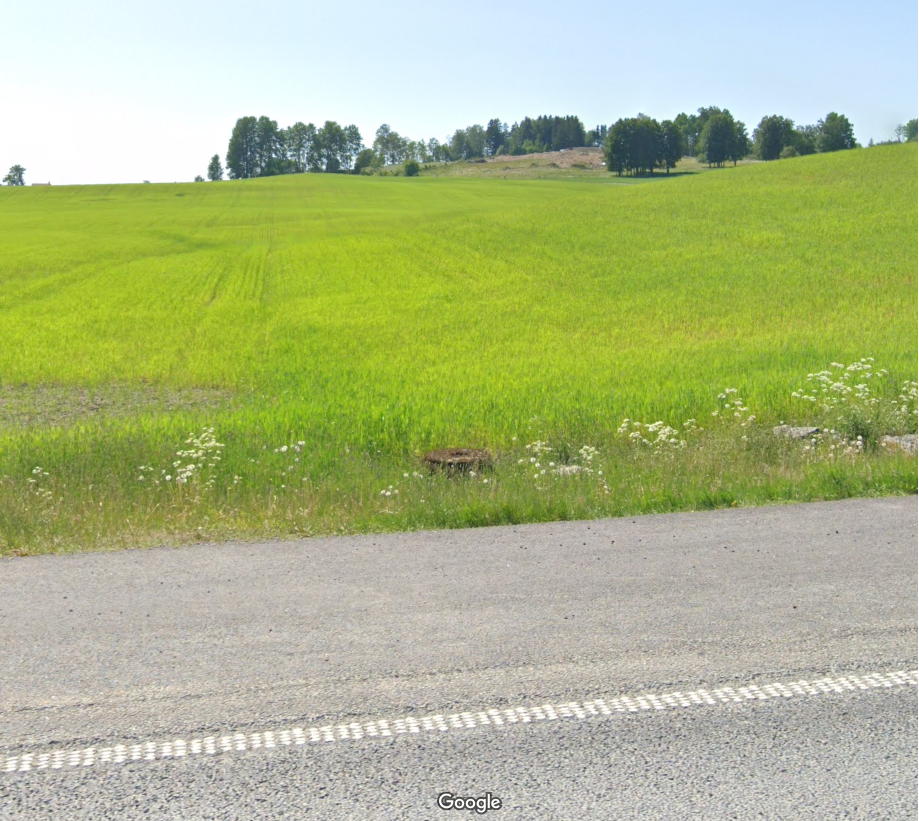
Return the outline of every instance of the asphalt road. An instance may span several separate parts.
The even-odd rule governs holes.
[[[914,818],[916,814],[917,501],[909,497],[506,528],[0,560],[0,819],[207,818],[452,818],[436,804],[438,792],[502,801],[495,818]]]

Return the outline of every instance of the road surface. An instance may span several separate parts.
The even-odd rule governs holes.
[[[916,816],[917,501],[907,497],[470,530],[8,559],[0,561],[0,819],[468,818],[438,804],[468,803],[499,819],[644,818],[908,818]]]

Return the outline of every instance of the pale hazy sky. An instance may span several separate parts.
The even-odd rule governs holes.
[[[410,138],[445,137],[457,128],[498,117],[507,122],[541,114],[579,114],[587,127],[643,112],[661,119],[708,104],[728,108],[752,130],[764,115],[779,113],[803,125],[836,110],[850,117],[860,142],[890,138],[896,124],[917,116],[917,10],[916,0],[728,2],[660,0],[654,3],[470,2],[448,4],[350,2],[338,4],[196,0],[147,2],[6,0],[0,67],[0,174],[16,162],[26,167],[26,182],[90,183],[191,180],[216,152],[224,157],[230,132],[238,116],[267,114],[283,127],[298,121],[357,123],[367,143],[383,121]]]

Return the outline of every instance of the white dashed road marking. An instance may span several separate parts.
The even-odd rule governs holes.
[[[919,671],[900,671],[767,684],[659,694],[622,695],[603,699],[526,707],[491,709],[417,718],[411,717],[315,727],[290,727],[246,734],[238,733],[200,738],[166,740],[69,750],[47,750],[0,758],[0,771],[7,773],[87,767],[95,765],[182,758],[252,750],[384,737],[415,733],[440,732],[574,718],[579,720],[628,712],[659,711],[697,706],[790,698],[905,686],[919,684]]]

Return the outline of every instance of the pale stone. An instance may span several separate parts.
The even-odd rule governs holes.
[[[805,439],[809,437],[821,433],[820,428],[807,426],[797,426],[781,425],[773,428],[773,433],[778,436],[795,439]]]
[[[894,449],[898,448],[909,453],[917,453],[917,434],[907,434],[899,436],[885,435],[881,440],[882,447]]]

